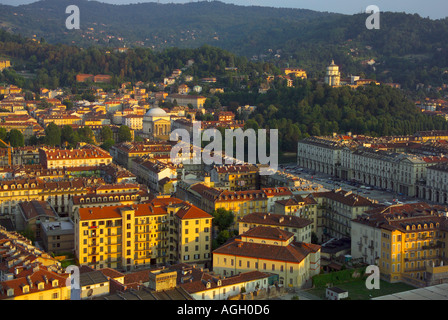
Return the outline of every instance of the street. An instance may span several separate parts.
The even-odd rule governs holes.
[[[278,166],[281,173],[289,174],[298,178],[310,181],[310,184],[318,187],[323,186],[317,191],[323,191],[341,188],[342,190],[351,191],[354,193],[367,198],[378,201],[380,203],[388,205],[399,203],[417,202],[418,200],[411,198],[407,198],[392,192],[371,187],[357,183],[350,182],[339,179],[323,173],[312,172],[311,170],[300,168],[295,164],[282,164]]]

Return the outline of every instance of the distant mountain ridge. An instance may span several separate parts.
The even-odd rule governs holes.
[[[345,76],[362,73],[368,77],[372,77],[382,82],[398,82],[404,87],[414,90],[418,86],[441,86],[448,83],[448,25],[448,19],[433,20],[410,14],[381,12],[381,30],[368,30],[365,26],[367,14],[346,15],[299,9],[277,8],[253,6],[241,6],[215,1],[210,2],[204,1],[181,4],[159,4],[155,2],[125,5],[116,5],[84,0],[43,0],[31,4],[18,6],[0,5],[0,27],[10,32],[39,40],[43,38],[49,43],[68,44],[86,48],[95,45],[110,47],[145,47],[159,50],[172,47],[185,48],[197,48],[206,44],[257,60],[274,61],[278,67],[291,66],[305,68],[311,77],[322,78],[326,66],[333,59],[340,67]],[[81,9],[81,30],[67,30],[64,23],[69,15],[65,13],[66,6],[75,4]]]
[[[269,28],[279,28],[287,30],[292,24],[329,16],[334,14],[316,12],[311,10],[238,6],[217,1],[209,2],[203,1],[184,4],[159,4],[155,2],[125,5],[116,5],[84,0],[44,0],[30,4],[19,6],[0,6],[0,28],[29,37],[45,38],[50,43],[73,43],[83,46],[96,44],[116,46],[120,45],[133,46],[138,45],[155,48],[161,48],[169,46],[186,47],[193,47],[205,44],[215,45],[229,49],[233,43],[238,42],[242,32],[246,34],[245,29],[255,32]],[[65,21],[69,15],[64,12],[68,5],[76,5],[80,8],[81,18],[81,30],[66,30]]]

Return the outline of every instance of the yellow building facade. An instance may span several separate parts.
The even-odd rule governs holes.
[[[383,280],[390,282],[405,282],[417,286],[425,286],[432,282],[429,276],[434,270],[447,264],[446,239],[447,225],[446,208],[439,206],[432,206],[426,203],[416,203],[369,210],[365,216],[361,216],[353,220],[354,228],[351,235],[352,243],[351,254],[354,259],[361,258],[367,263],[377,265]],[[447,273],[444,278],[448,278]]]
[[[0,296],[0,300],[70,300],[70,287],[65,285],[68,275],[59,274],[43,269],[33,272],[31,275],[1,282]]]
[[[279,275],[279,283],[289,287],[301,287],[313,276],[320,272],[320,246],[301,242],[294,242],[294,234],[275,228],[258,226],[248,231],[241,235],[233,241],[226,244],[213,251],[213,269],[215,273],[224,276],[231,276],[246,272],[257,270],[257,271],[273,273]]]
[[[208,265],[211,258],[211,224],[212,216],[192,205],[175,198],[157,198],[148,203],[129,206],[115,206],[99,208],[81,208],[74,213],[75,225],[75,251],[79,264],[85,264],[97,269],[107,267],[115,269],[132,270],[138,267],[170,262],[182,262]]]

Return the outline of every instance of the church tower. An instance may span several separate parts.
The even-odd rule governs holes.
[[[331,63],[327,68],[327,70],[325,78],[325,83],[331,86],[335,87],[340,85],[340,75],[339,66],[335,65],[334,61],[333,59]]]

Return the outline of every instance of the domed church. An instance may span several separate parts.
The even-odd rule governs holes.
[[[155,107],[148,110],[143,119],[143,135],[151,139],[165,140],[169,140],[169,136],[171,131],[171,126],[170,115],[168,114],[162,109],[158,107]]]

